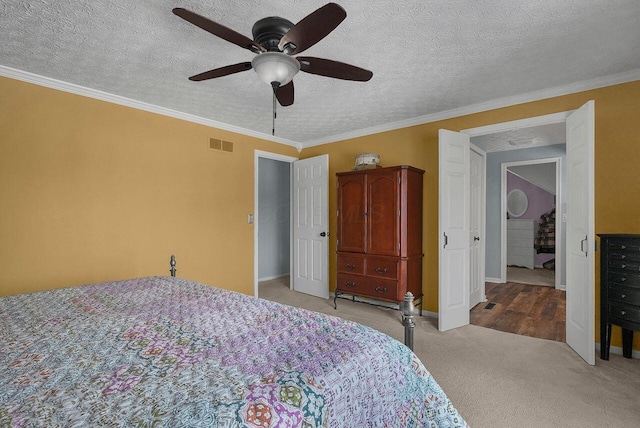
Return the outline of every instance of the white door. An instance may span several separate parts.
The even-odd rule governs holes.
[[[594,325],[595,321],[594,240],[594,142],[595,138],[594,125],[594,101],[589,101],[566,119],[566,207],[567,246],[566,301],[566,342],[589,364],[595,364],[595,350]]]
[[[443,331],[469,324],[469,310],[470,246],[469,238],[470,224],[470,143],[469,135],[441,129],[439,133],[439,283],[438,329]]]
[[[293,188],[293,286],[294,290],[327,299],[329,294],[328,242],[329,238],[328,209],[328,154],[293,162],[292,184]]]
[[[485,197],[484,187],[485,177],[484,171],[485,167],[485,153],[479,149],[471,148],[470,153],[470,234],[469,238],[470,242],[470,287],[469,308],[473,308],[479,303],[485,300],[484,295],[484,227]]]

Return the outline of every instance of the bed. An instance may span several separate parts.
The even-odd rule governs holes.
[[[147,277],[4,297],[0,299],[0,426],[16,427],[39,426],[84,427],[88,426],[155,427],[211,426],[216,427],[464,427],[468,425],[418,358],[403,344],[368,327],[350,321],[260,299],[174,277]]]

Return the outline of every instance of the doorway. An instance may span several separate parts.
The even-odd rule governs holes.
[[[565,123],[567,161],[566,178],[567,245],[566,318],[566,343],[591,365],[595,363],[594,326],[595,322],[594,211],[594,184],[595,107],[593,101],[589,101],[576,110],[455,132],[440,129],[439,134],[439,233],[440,237],[439,264],[439,316],[438,328],[443,331],[469,324],[469,284],[468,279],[470,266],[467,262],[469,250],[469,222],[470,214],[468,200],[469,165],[467,153],[471,137],[513,130],[542,124]],[[492,235],[489,231],[490,219],[500,226],[507,220],[501,215],[504,207],[497,203],[493,205],[487,193],[487,237],[485,244],[487,281],[491,273],[490,268],[496,269],[489,262],[489,254],[501,257],[500,240],[494,237],[493,248],[489,247]],[[490,171],[501,171],[491,167],[487,162],[487,185]],[[453,206],[460,208],[453,217],[449,215]],[[521,141],[514,140],[507,142],[515,147]],[[494,212],[489,214],[491,207]]]
[[[290,157],[256,150],[254,158],[254,214],[249,214],[248,223],[254,223],[254,296],[259,297],[259,283],[287,285],[289,289],[324,298],[329,298],[328,264],[328,154],[300,160]]]
[[[498,213],[501,222],[489,222],[487,229],[487,241],[497,241],[500,252],[487,262],[494,275],[488,275],[484,284],[487,302],[472,308],[469,323],[516,334],[564,342],[566,325],[566,294],[561,280],[564,264],[562,223],[560,221],[565,204],[564,197],[564,171],[561,166],[566,154],[564,121],[551,125],[520,129],[518,133],[529,135],[525,141],[513,135],[488,134],[477,142],[488,149],[487,158],[489,172],[487,193]],[[487,147],[486,141],[495,141],[500,138],[511,138],[506,145]],[[518,141],[517,145],[512,145],[509,141]]]
[[[254,205],[255,214],[249,214],[248,222],[254,224],[254,295],[258,298],[260,293],[259,288],[259,283],[275,283],[292,288],[291,277],[292,256],[291,249],[291,167],[296,158],[256,150],[254,161],[255,178]]]

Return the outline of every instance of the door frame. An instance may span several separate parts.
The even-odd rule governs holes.
[[[544,158],[521,161],[507,162],[501,164],[501,219],[506,219],[507,177],[507,171],[510,166],[516,166],[555,163],[555,168],[556,184],[555,188],[556,194],[556,209],[555,226],[556,234],[555,251],[556,257],[559,253],[562,263],[556,263],[554,283],[555,288],[563,290],[567,287],[561,284],[562,274],[566,260],[566,255],[563,254],[562,237],[563,228],[561,219],[564,213],[562,209],[562,190],[560,185],[561,177],[561,157],[555,157],[551,158]],[[507,277],[507,222],[502,220],[500,234],[501,232],[501,283],[506,283]]]
[[[576,110],[567,111],[532,117],[511,121],[497,123],[473,128],[464,129],[459,132],[468,134],[471,138],[479,136],[503,132],[515,129],[524,128],[557,123],[566,122],[567,117]],[[504,266],[504,271],[501,267],[501,277],[499,280],[504,283],[506,279],[506,222],[501,222],[501,259],[501,265]],[[506,201],[501,197],[501,212],[506,212]],[[486,256],[486,236],[483,244],[485,247],[484,251]],[[484,281],[487,282],[489,279],[485,277]],[[486,185],[486,174],[485,176],[485,187]],[[486,215],[486,205],[485,207],[485,217]],[[491,278],[491,282],[495,279]]]
[[[258,150],[254,150],[254,205],[253,214],[249,214],[248,224],[253,221],[254,231],[254,283],[254,296],[258,298],[259,280],[259,276],[258,272],[259,268],[259,239],[258,237],[259,231],[259,159],[262,158],[290,163],[289,173],[290,179],[290,195],[292,192],[292,182],[291,178],[293,162],[299,158]],[[293,253],[291,250],[293,243],[293,225],[290,220],[290,249],[289,253],[290,265],[290,272],[293,265]],[[290,203],[290,219],[292,219],[293,209],[293,204]],[[293,286],[293,281],[290,274],[290,282],[289,286],[291,290]]]

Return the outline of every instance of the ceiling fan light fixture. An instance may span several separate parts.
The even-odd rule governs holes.
[[[263,52],[252,59],[252,67],[261,79],[266,83],[271,85],[276,82],[281,86],[287,85],[300,70],[300,63],[294,58],[286,54],[279,52]]]

